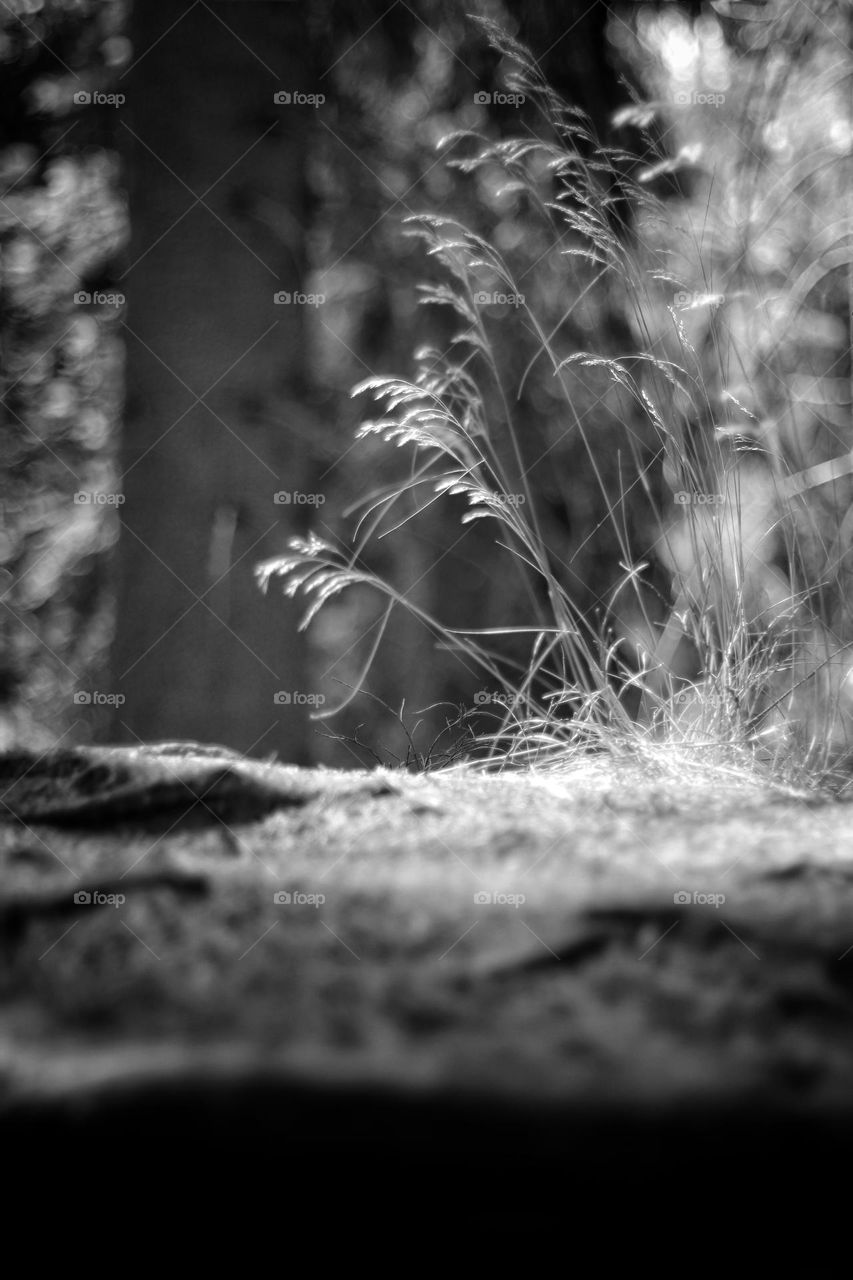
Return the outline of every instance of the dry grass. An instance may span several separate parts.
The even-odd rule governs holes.
[[[675,759],[761,773],[795,787],[846,783],[848,707],[846,645],[830,630],[826,602],[843,594],[843,567],[837,554],[815,564],[814,539],[790,465],[777,449],[769,468],[751,431],[718,423],[714,373],[693,346],[678,307],[662,305],[662,289],[682,286],[661,252],[618,230],[619,204],[626,196],[640,225],[665,224],[673,212],[654,200],[643,181],[627,177],[632,158],[595,142],[587,119],[555,97],[524,50],[490,27],[490,38],[518,66],[513,87],[537,104],[543,120],[542,136],[492,142],[468,135],[453,137],[453,165],[467,174],[500,165],[508,183],[538,209],[564,253],[582,259],[596,288],[616,287],[626,303],[638,349],[618,356],[562,349],[559,335],[525,298],[506,258],[489,241],[449,218],[424,215],[411,228],[444,271],[444,283],[424,289],[424,302],[450,309],[459,328],[450,354],[421,350],[414,379],[373,377],[355,389],[376,401],[381,413],[359,432],[412,452],[408,479],[365,500],[352,552],[313,536],[292,544],[292,553],[259,567],[261,585],[281,576],[288,594],[307,596],[306,627],[325,603],[346,589],[368,588],[386,599],[387,611],[409,609],[434,636],[503,693],[506,708],[491,733],[479,734],[472,755],[541,769],[591,751],[649,761],[653,743],[679,749]],[[488,287],[522,298],[514,322],[537,334],[538,354],[526,377],[552,379],[587,456],[589,481],[601,487],[619,552],[621,576],[609,592],[606,625],[579,611],[543,532],[524,462],[523,424],[516,419],[517,386],[507,385],[478,293]],[[467,499],[464,521],[495,520],[500,544],[527,578],[532,611],[528,627],[454,631],[361,565],[369,541],[388,535],[448,495]],[[622,441],[634,475],[628,491],[615,491],[607,459],[574,403],[568,374],[577,366],[605,375],[634,408]],[[650,553],[668,565],[674,595],[665,621],[648,606]],[[635,545],[628,517],[642,509],[657,547]],[[358,683],[341,706],[356,698],[382,645],[380,626]],[[677,520],[660,507],[660,475],[677,502]],[[788,573],[775,569],[771,554],[781,538],[788,544]],[[505,641],[529,645],[525,664],[508,659]],[[629,616],[632,645],[609,624]],[[693,674],[685,677],[684,651],[692,654]],[[660,313],[668,314],[668,332],[661,334]]]

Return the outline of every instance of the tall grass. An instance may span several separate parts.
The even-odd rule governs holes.
[[[645,177],[678,163],[662,156],[644,173],[631,154],[599,144],[584,114],[560,101],[524,49],[486,23],[491,42],[517,67],[510,87],[536,105],[542,124],[536,135],[496,142],[467,132],[445,139],[452,166],[467,176],[500,166],[508,191],[521,192],[564,255],[582,260],[588,282],[580,297],[566,299],[564,319],[583,303],[586,291],[615,289],[629,315],[634,350],[565,350],[564,329],[541,314],[494,243],[451,218],[424,214],[408,223],[442,273],[441,282],[423,287],[423,302],[450,310],[456,330],[449,350],[421,349],[414,378],[370,377],[352,393],[370,397],[378,411],[358,432],[412,453],[407,477],[364,498],[351,549],[314,536],[291,542],[291,553],[259,566],[261,587],[280,577],[288,595],[308,598],[303,627],[340,591],[372,589],[386,601],[384,617],[357,684],[337,711],[366,687],[392,610],[406,609],[495,690],[500,714],[474,745],[484,759],[545,767],[592,749],[636,757],[682,747],[679,758],[760,766],[791,781],[822,780],[844,762],[836,731],[841,694],[830,651],[820,654],[821,591],[797,569],[806,563],[801,499],[784,458],[763,446],[748,407],[739,405],[738,427],[720,423],[706,353],[694,349],[679,308],[665,300],[691,284],[673,275],[665,254],[642,243],[637,227],[671,220],[673,212],[651,196]],[[529,626],[454,630],[365,567],[364,550],[378,537],[388,536],[436,502],[461,495],[468,505],[461,522],[494,521],[512,576],[519,574],[530,611]],[[546,378],[559,390],[566,420],[583,447],[589,479],[602,493],[620,567],[606,592],[603,617],[593,618],[574,601],[570,581],[542,526],[537,490],[530,480],[519,403],[524,383]],[[576,403],[571,375],[579,369],[605,375],[627,406],[618,467]],[[482,294],[486,290],[516,298],[510,322],[535,335],[535,355],[519,383],[509,383]],[[663,620],[648,576],[654,558],[669,570],[673,591]],[[767,549],[770,541],[786,545],[786,570],[775,568]],[[609,624],[614,615],[631,616],[634,644]],[[644,545],[636,545],[636,527],[653,530]],[[632,210],[631,227],[621,222],[626,205]],[[693,290],[691,308],[708,302]]]

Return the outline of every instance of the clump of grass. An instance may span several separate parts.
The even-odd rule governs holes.
[[[405,746],[404,754],[395,753],[386,747],[375,748],[359,736],[364,725],[357,725],[352,734],[332,733],[323,735],[372,758],[377,766],[385,768],[397,768],[411,773],[426,774],[475,759],[482,750],[483,744],[472,722],[474,716],[471,708],[463,705],[437,704],[423,709],[412,723],[406,712],[405,699],[395,713],[385,701],[366,691],[368,696],[378,702],[399,724]],[[444,722],[440,729],[423,733],[425,714],[442,708],[445,712]]]
[[[493,44],[518,67],[512,87],[537,105],[543,134],[495,142],[473,134],[453,135],[450,164],[466,175],[500,165],[509,189],[523,192],[565,254],[584,262],[591,288],[615,287],[630,313],[637,350],[616,353],[564,349],[560,327],[548,323],[525,296],[504,253],[455,219],[426,214],[408,222],[444,275],[441,283],[423,287],[423,302],[450,310],[457,328],[450,350],[421,349],[414,378],[371,377],[352,393],[370,396],[379,410],[358,432],[413,454],[408,478],[365,499],[351,549],[311,535],[258,569],[262,588],[280,577],[288,594],[308,597],[303,627],[338,593],[355,588],[373,590],[386,600],[385,614],[356,688],[334,709],[339,711],[364,688],[392,610],[407,609],[447,648],[501,692],[496,725],[477,737],[475,753],[488,761],[542,768],[591,750],[646,758],[677,748],[720,763],[763,768],[793,784],[826,777],[842,756],[831,728],[841,698],[829,651],[821,657],[814,582],[796,586],[802,527],[785,489],[791,474],[776,454],[762,472],[763,490],[752,467],[763,446],[747,429],[695,430],[695,424],[713,422],[716,412],[703,359],[692,347],[678,310],[669,306],[670,331],[660,340],[661,289],[681,285],[660,255],[645,254],[634,231],[619,226],[625,201],[648,221],[672,217],[640,179],[629,177],[634,158],[597,142],[586,117],[557,98],[523,48],[486,23]],[[559,390],[567,420],[583,445],[590,479],[602,492],[619,552],[619,575],[607,594],[605,620],[591,618],[577,606],[539,519],[537,494],[530,482],[517,406],[521,387],[508,385],[478,292],[495,287],[519,299],[515,322],[536,335],[536,355],[521,380],[548,377]],[[428,506],[447,497],[464,497],[468,506],[461,523],[493,520],[514,570],[521,570],[531,609],[530,626],[453,630],[364,566],[364,550],[372,539],[394,532]],[[626,488],[621,465],[616,485],[599,441],[574,402],[570,375],[577,367],[603,373],[631,407],[622,441],[631,479]],[[673,596],[664,624],[651,608],[647,574],[654,542],[672,577]],[[628,600],[639,640],[631,648],[608,624]],[[642,506],[656,535],[638,549],[628,515]],[[771,535],[786,542],[789,574],[774,571],[764,545]],[[666,516],[660,499],[668,491],[680,506],[680,520]],[[676,658],[687,646],[696,660],[691,679]],[[526,662],[510,656],[505,643],[525,639]],[[760,519],[754,507],[769,482],[773,492]]]

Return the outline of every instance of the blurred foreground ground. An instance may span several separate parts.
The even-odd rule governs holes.
[[[561,775],[344,773],[241,764],[237,756],[95,752],[3,760],[0,1047],[0,1131],[7,1157],[51,1168],[55,1160],[92,1158],[102,1171],[148,1158],[245,1171],[276,1153],[282,1190],[305,1196],[319,1174],[367,1196],[358,1171],[382,1167],[391,1197],[467,1185],[467,1196],[513,1182],[513,1194],[546,1200],[578,1188],[633,1186],[649,1197],[648,1177],[673,1178],[688,1160],[696,1189],[724,1174],[727,1189],[790,1185],[811,1162],[844,1156],[853,1130],[853,867],[850,805],[797,798],[720,772],[591,761]]]

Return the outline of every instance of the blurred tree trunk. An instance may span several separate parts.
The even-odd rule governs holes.
[[[107,653],[112,630],[113,607],[110,554],[116,531],[116,438],[122,398],[118,306],[98,303],[98,295],[114,295],[127,235],[124,201],[110,157],[116,146],[117,109],[92,103],[92,92],[105,99],[114,88],[121,56],[106,65],[101,53],[122,26],[119,0],[87,7],[60,0],[48,6],[0,5],[0,505],[0,750],[28,745],[47,748],[70,733],[85,741],[99,731],[108,713],[92,694],[106,690]]]
[[[124,282],[129,301],[127,328],[128,401],[123,450],[125,504],[119,558],[119,599],[113,685],[127,699],[116,715],[115,737],[125,740],[190,737],[293,760],[306,759],[307,716],[295,694],[305,692],[303,643],[296,633],[294,608],[277,593],[261,596],[252,574],[257,561],[283,550],[305,507],[275,504],[274,495],[304,488],[298,445],[272,406],[297,401],[304,307],[274,304],[277,291],[298,292],[302,287],[305,216],[304,160],[311,107],[275,103],[276,92],[301,90],[307,68],[297,5],[271,3],[221,3],[178,11],[166,0],[138,0],[132,25],[133,61],[124,79],[133,241]]]

